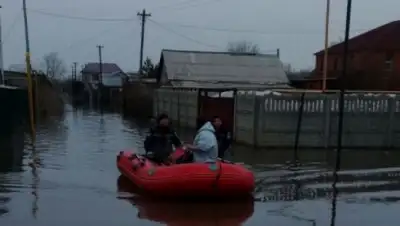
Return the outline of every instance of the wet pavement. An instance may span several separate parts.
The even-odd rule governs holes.
[[[2,133],[0,141],[0,225],[10,226],[29,225],[49,226],[74,224],[76,226],[94,224],[98,226],[113,225],[227,225],[231,226],[236,225],[337,225],[342,226],[360,224],[365,226],[380,225],[396,225],[397,214],[400,210],[400,152],[372,151],[344,151],[342,158],[342,167],[336,187],[340,193],[335,199],[332,187],[332,168],[335,154],[331,151],[317,150],[299,150],[300,167],[291,167],[287,162],[293,160],[293,151],[254,150],[242,147],[235,147],[233,160],[244,163],[256,173],[257,180],[256,201],[231,201],[227,203],[189,202],[170,202],[149,200],[132,196],[130,184],[120,178],[115,163],[115,156],[119,150],[129,147],[142,149],[142,140],[146,130],[146,124],[124,119],[117,113],[100,113],[89,110],[74,111],[69,108],[62,119],[54,119],[38,127],[36,147],[31,146],[29,136],[25,135],[23,127],[15,125],[12,134]],[[39,159],[40,167],[34,171],[28,166],[33,155]]]

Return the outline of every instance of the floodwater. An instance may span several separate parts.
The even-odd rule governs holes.
[[[0,225],[8,226],[31,225],[49,226],[58,225],[95,225],[99,226],[114,225],[124,226],[139,225],[261,225],[285,226],[290,225],[335,225],[342,226],[360,224],[365,226],[380,225],[390,226],[397,225],[396,221],[400,207],[400,183],[399,179],[400,167],[400,152],[370,151],[344,151],[342,158],[342,170],[339,174],[339,181],[335,186],[339,192],[336,198],[332,191],[332,168],[335,154],[331,151],[317,150],[299,150],[300,167],[292,167],[287,163],[294,159],[292,151],[276,150],[254,150],[242,147],[234,147],[233,160],[244,163],[256,173],[258,187],[255,193],[256,201],[232,201],[227,203],[189,202],[157,202],[133,196],[130,192],[129,183],[120,178],[115,163],[115,156],[119,150],[129,147],[141,149],[146,125],[123,119],[118,113],[100,113],[89,110],[76,110],[68,109],[63,118],[51,120],[38,128],[36,147],[32,147],[29,136],[24,135],[24,128],[15,125],[11,133],[1,134],[0,145]],[[32,156],[37,156],[40,167],[34,171],[30,166]]]

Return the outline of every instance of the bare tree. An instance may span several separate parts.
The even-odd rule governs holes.
[[[59,56],[57,52],[50,52],[43,57],[43,61],[44,67],[45,72],[49,79],[59,79],[63,76],[66,71],[66,67],[63,61]]]
[[[258,54],[260,53],[260,49],[258,45],[247,41],[241,41],[237,42],[234,42],[228,43],[227,49],[229,52],[238,53],[251,53]]]

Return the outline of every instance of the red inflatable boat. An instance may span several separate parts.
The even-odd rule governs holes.
[[[175,197],[230,197],[247,196],[251,194],[255,187],[254,176],[252,172],[240,165],[222,161],[213,164],[203,163],[192,163],[165,165],[158,165],[144,157],[131,151],[121,151],[117,157],[117,165],[120,172],[137,186],[142,191],[152,196]],[[176,153],[182,153],[182,150],[177,150]]]

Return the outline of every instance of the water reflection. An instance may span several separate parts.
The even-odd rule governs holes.
[[[4,127],[0,129],[0,172],[15,172],[22,171],[22,165],[24,150],[24,140],[25,138],[23,125],[16,124],[8,128],[4,128]]]
[[[9,124],[11,125],[0,127],[0,216],[1,216],[9,212],[9,210],[6,205],[11,201],[11,197],[8,196],[14,189],[4,185],[15,183],[14,178],[7,177],[7,173],[21,172],[24,153],[24,126],[16,123]]]
[[[334,171],[312,164],[304,164],[300,167],[286,169],[281,166],[275,166],[276,168],[269,168],[262,170],[262,166],[258,168],[253,166],[254,171],[258,171],[257,176],[257,190],[258,196],[263,195],[265,200],[276,201],[295,201],[305,199],[331,198],[333,194],[332,183],[334,183]],[[339,180],[335,185],[342,194],[349,194],[371,192],[395,191],[400,189],[400,182],[396,179],[400,173],[400,168],[383,168],[371,170],[345,170],[338,172]]]
[[[178,200],[174,201],[168,200],[155,200],[135,195],[136,190],[132,184],[125,177],[121,176],[118,179],[118,190],[124,198],[137,208],[138,212],[137,216],[138,218],[169,225],[230,225],[228,226],[240,225],[253,215],[254,209],[254,203],[252,199],[242,200],[233,200],[224,202],[196,201],[197,202]],[[126,192],[133,196],[126,196]]]
[[[331,211],[330,226],[335,226],[336,224],[336,215],[337,203],[338,191],[339,193],[337,186],[336,187],[337,181],[335,180],[332,185],[333,195],[332,194]],[[332,175],[335,177],[338,177],[338,175]],[[336,174],[336,172],[334,173]]]

